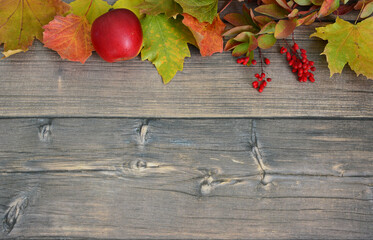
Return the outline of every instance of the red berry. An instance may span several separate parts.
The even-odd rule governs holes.
[[[303,73],[299,72],[298,71],[298,75],[297,73],[298,77],[302,77],[303,75]]]
[[[314,66],[310,68],[311,71],[315,71],[316,69]]]
[[[299,73],[303,74],[303,69],[302,68],[298,70],[298,74]]]
[[[243,63],[241,64],[246,65],[247,65],[249,61],[248,59],[244,59]]]
[[[256,65],[257,63],[257,61],[256,60],[252,60],[251,64],[252,62],[252,65]]]
[[[293,48],[296,50],[300,49],[299,48],[298,44],[296,43],[294,43]]]
[[[305,58],[304,57],[301,61],[303,62],[301,63],[306,63],[308,60]]]
[[[303,69],[307,69],[308,68],[308,64],[303,64]]]
[[[296,61],[297,57],[294,55],[292,55],[292,60]]]
[[[260,77],[259,76],[258,81],[262,81],[263,79],[264,78]]]
[[[294,63],[294,61],[292,60],[291,61],[290,59],[289,64],[291,67]]]
[[[263,92],[263,88],[261,86],[258,91],[261,93]]]
[[[253,88],[256,88],[254,89],[258,88],[259,84],[258,81],[254,81],[252,84]]]
[[[267,86],[267,82],[265,81],[263,81],[261,85],[261,88],[263,85],[263,88]]]
[[[281,47],[280,52],[281,54],[285,53],[285,48],[283,47]]]
[[[300,49],[300,52],[304,54],[306,54],[307,53],[305,49]]]
[[[261,73],[261,77],[264,78],[265,78],[266,74],[265,76],[265,73]]]
[[[257,72],[255,75],[256,78],[259,78],[260,76]]]
[[[269,65],[270,64],[270,60],[267,58],[265,58],[265,64]]]
[[[311,82],[315,82],[315,81],[314,77],[310,76],[312,77],[309,77],[309,79]]]
[[[313,61],[309,61],[309,65],[312,66],[314,65],[314,62]]]
[[[301,55],[302,58],[307,58],[307,55],[303,53]]]
[[[286,57],[287,61],[290,61],[291,57],[291,55],[288,51],[286,54]]]
[[[267,82],[271,82],[273,80],[271,78],[267,78]]]
[[[235,61],[239,64],[241,64],[243,61],[243,59],[241,58],[239,58]]]
[[[303,65],[300,61],[298,64],[298,68],[302,68]]]
[[[293,73],[297,72],[297,70],[298,69],[294,68],[292,70]]]

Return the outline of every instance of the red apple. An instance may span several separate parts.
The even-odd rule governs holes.
[[[91,35],[93,45],[97,53],[107,62],[114,62],[132,59],[138,55],[141,49],[143,41],[143,35],[140,21],[134,13],[127,9],[116,9],[108,12],[97,18],[92,24]]]

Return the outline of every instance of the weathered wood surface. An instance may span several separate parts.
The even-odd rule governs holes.
[[[373,172],[373,150],[371,146],[373,138],[373,122],[368,120],[318,120],[202,119],[188,120],[154,119],[106,119],[0,119],[0,215],[3,221],[3,237],[53,237],[140,238],[219,238],[224,239],[241,238],[300,238],[367,239],[372,236]]]
[[[322,40],[308,39],[314,27],[324,25],[318,22],[310,27],[297,29],[295,37],[300,45],[308,50],[309,58],[317,62],[316,83],[300,84],[290,72],[286,62],[278,52],[280,44],[264,53],[273,62],[266,72],[274,79],[261,95],[250,86],[254,73],[259,72],[259,66],[247,68],[236,64],[229,52],[202,59],[195,48],[191,48],[192,57],[186,59],[183,72],[179,72],[171,83],[165,86],[151,63],[141,62],[139,58],[119,63],[105,63],[95,54],[83,65],[62,60],[56,53],[45,48],[37,41],[27,53],[13,56],[0,62],[0,239],[15,238],[47,239],[51,238],[196,239],[310,239],[371,239],[373,234],[373,81],[357,76],[346,66],[343,74],[330,79],[325,57],[319,56],[325,44]],[[225,13],[239,11],[240,2],[236,1]],[[346,16],[351,20],[357,16]]]

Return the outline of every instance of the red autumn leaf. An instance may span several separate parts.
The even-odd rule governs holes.
[[[289,12],[276,4],[268,4],[266,5],[262,5],[255,8],[255,11],[268,16],[275,18],[281,19],[286,17],[288,13]]]
[[[337,10],[332,13],[339,16],[342,15],[343,15],[348,13],[354,9],[354,5],[352,4],[348,4],[344,5],[341,5]]]
[[[294,9],[290,8],[286,0],[276,0],[277,4],[281,6],[283,8],[289,11],[290,12]]]
[[[285,38],[291,34],[294,30],[295,29],[297,24],[297,20],[295,19],[290,19],[288,20],[280,20],[277,24],[275,28],[275,33],[274,35],[276,39],[280,39]]]
[[[230,13],[224,16],[224,20],[225,20],[234,26],[241,26],[248,25],[248,23],[245,17],[242,15],[238,13]]]
[[[71,61],[78,61],[84,63],[91,55],[94,49],[92,45],[90,32],[92,27],[89,24],[87,19],[83,16],[79,16],[71,14],[65,17],[57,16],[48,24],[43,27],[45,30],[43,36],[43,40],[44,46],[51,49],[56,51],[63,59],[67,59]]]
[[[264,49],[268,49],[272,47],[276,42],[277,40],[274,36],[273,34],[262,34],[264,35],[260,35],[257,40],[259,48]]]
[[[317,12],[314,12],[304,17],[297,20],[297,26],[299,26],[303,24],[305,25],[309,25],[313,23],[316,19],[317,16]]]
[[[222,34],[225,28],[225,24],[221,20],[218,15],[216,16],[211,24],[207,22],[200,22],[194,17],[184,12],[183,17],[184,15],[183,24],[185,25],[190,29],[193,34],[195,38],[201,54],[203,56],[210,56],[214,53],[223,51],[223,39]]]
[[[260,16],[256,16],[255,19],[255,21],[261,28],[270,22],[274,20],[273,19],[267,16],[261,15]]]
[[[336,10],[338,9],[339,5],[339,0],[325,0],[322,4],[320,9],[318,15],[319,18],[323,16],[326,16],[330,14]]]
[[[265,4],[269,4],[276,3],[276,0],[263,0],[261,1]]]

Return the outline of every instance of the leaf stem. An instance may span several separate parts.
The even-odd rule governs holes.
[[[265,72],[263,70],[263,56],[261,50],[261,48],[258,48],[259,55],[260,59],[261,73]]]
[[[86,17],[92,5],[93,1],[94,0],[91,0],[91,1],[86,12],[84,16]]]
[[[365,6],[365,0],[363,0],[363,4],[360,10],[359,14],[356,19],[354,23],[356,25],[357,22],[360,17]]]

